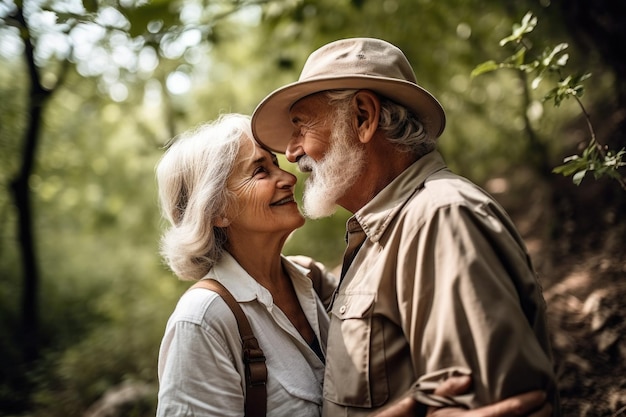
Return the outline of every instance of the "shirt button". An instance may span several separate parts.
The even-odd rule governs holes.
[[[342,305],[339,310],[340,314],[344,314],[346,310],[346,306],[344,305]]]

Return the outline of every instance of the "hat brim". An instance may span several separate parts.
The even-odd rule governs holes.
[[[424,124],[427,133],[435,138],[439,137],[445,128],[445,113],[441,105],[429,92],[415,84],[402,80],[390,78],[361,75],[313,79],[293,83],[278,89],[271,93],[258,105],[253,114],[251,124],[253,134],[259,143],[274,152],[284,153],[293,132],[293,128],[289,114],[291,108],[296,102],[305,97],[322,91],[344,89],[367,89],[406,107]]]

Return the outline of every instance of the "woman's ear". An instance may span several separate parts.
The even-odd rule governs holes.
[[[355,108],[356,117],[355,124],[355,129],[361,142],[366,143],[370,141],[373,137],[378,128],[380,113],[380,99],[375,93],[369,90],[360,90],[354,96],[353,101]]]
[[[222,216],[220,216],[216,219],[215,224],[216,227],[224,228],[229,226],[230,222],[231,221],[227,218]]]

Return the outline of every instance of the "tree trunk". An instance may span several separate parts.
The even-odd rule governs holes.
[[[29,121],[25,134],[23,151],[20,171],[11,183],[11,188],[18,213],[18,234],[20,247],[23,276],[23,290],[21,299],[22,321],[22,347],[25,360],[29,362],[37,358],[39,353],[39,320],[38,297],[40,279],[37,264],[34,233],[33,228],[33,213],[29,182],[33,169],[39,137],[44,105],[49,100],[52,91],[47,89],[42,86],[34,58],[34,50],[29,30],[23,15],[21,4],[19,4],[13,17],[20,25],[24,43],[24,53],[30,80],[30,87],[28,99],[28,111]]]

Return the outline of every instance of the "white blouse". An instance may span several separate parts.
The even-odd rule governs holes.
[[[215,292],[204,289],[195,289],[185,293],[180,299],[167,324],[160,350],[158,367],[159,385],[157,417],[208,416],[244,416],[245,381],[241,342],[234,315],[223,300]],[[270,293],[245,272],[232,256],[225,252],[224,258],[206,275],[223,284],[240,304],[265,355],[268,372],[267,389],[267,416],[321,416],[324,364],[291,323],[285,314],[274,304]],[[298,266],[283,258],[283,262],[290,277],[303,310],[321,345],[324,354],[328,328],[328,317],[306,274],[308,270]]]

